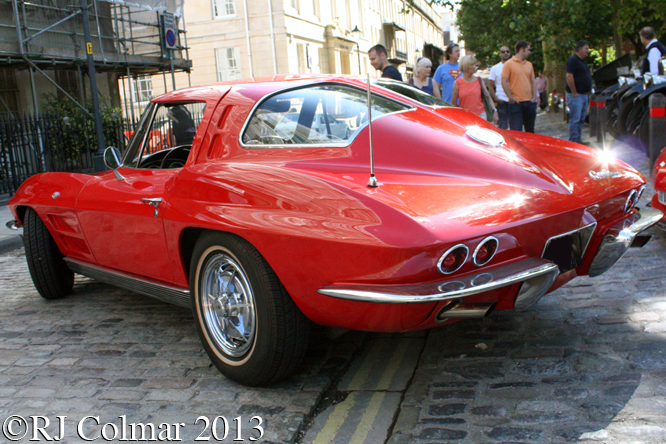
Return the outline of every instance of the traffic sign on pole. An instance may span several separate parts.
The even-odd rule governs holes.
[[[164,45],[166,49],[177,49],[177,32],[176,34],[174,15],[171,13],[162,13],[163,21],[163,37]]]

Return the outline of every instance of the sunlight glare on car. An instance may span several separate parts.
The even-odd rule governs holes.
[[[597,156],[598,160],[604,165],[606,166],[615,162],[616,158],[614,154],[612,153],[610,149],[605,148],[602,150],[598,151]]]

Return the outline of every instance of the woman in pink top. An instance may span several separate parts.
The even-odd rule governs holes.
[[[452,103],[455,104],[459,102],[459,106],[468,110],[479,116],[486,120],[486,113],[482,97],[482,94],[490,96],[482,79],[474,75],[476,69],[477,59],[473,56],[469,55],[463,57],[460,61],[460,71],[464,74],[456,80],[453,87]],[[497,124],[499,118],[493,102],[490,101],[493,111],[493,123]]]

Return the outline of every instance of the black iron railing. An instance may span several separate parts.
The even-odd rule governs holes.
[[[72,122],[69,118],[51,114],[42,114],[38,116],[26,115],[4,118],[0,117],[0,194],[13,195],[23,181],[34,174],[55,171],[88,173],[94,170],[93,160],[97,151],[96,136],[92,119],[80,119]],[[116,147],[123,151],[127,142],[127,136],[133,133],[135,124],[127,120],[119,119],[111,119],[104,122],[105,143]]]

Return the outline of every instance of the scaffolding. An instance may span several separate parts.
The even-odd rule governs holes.
[[[174,72],[189,72],[192,66],[187,49],[186,33],[182,16],[182,0],[135,0],[131,2],[120,0],[106,1],[46,0],[0,0],[0,68],[9,68],[17,70],[29,70],[35,109],[38,113],[34,74],[42,74],[60,91],[83,108],[83,96],[74,98],[60,85],[46,74],[44,70],[67,70],[75,72],[82,91],[84,85],[82,76],[95,72],[111,72],[131,79],[141,75]],[[173,49],[169,49],[164,40],[163,16],[173,14],[177,39]],[[91,54],[92,65],[86,62]],[[84,25],[89,25],[88,36],[86,30]]]

